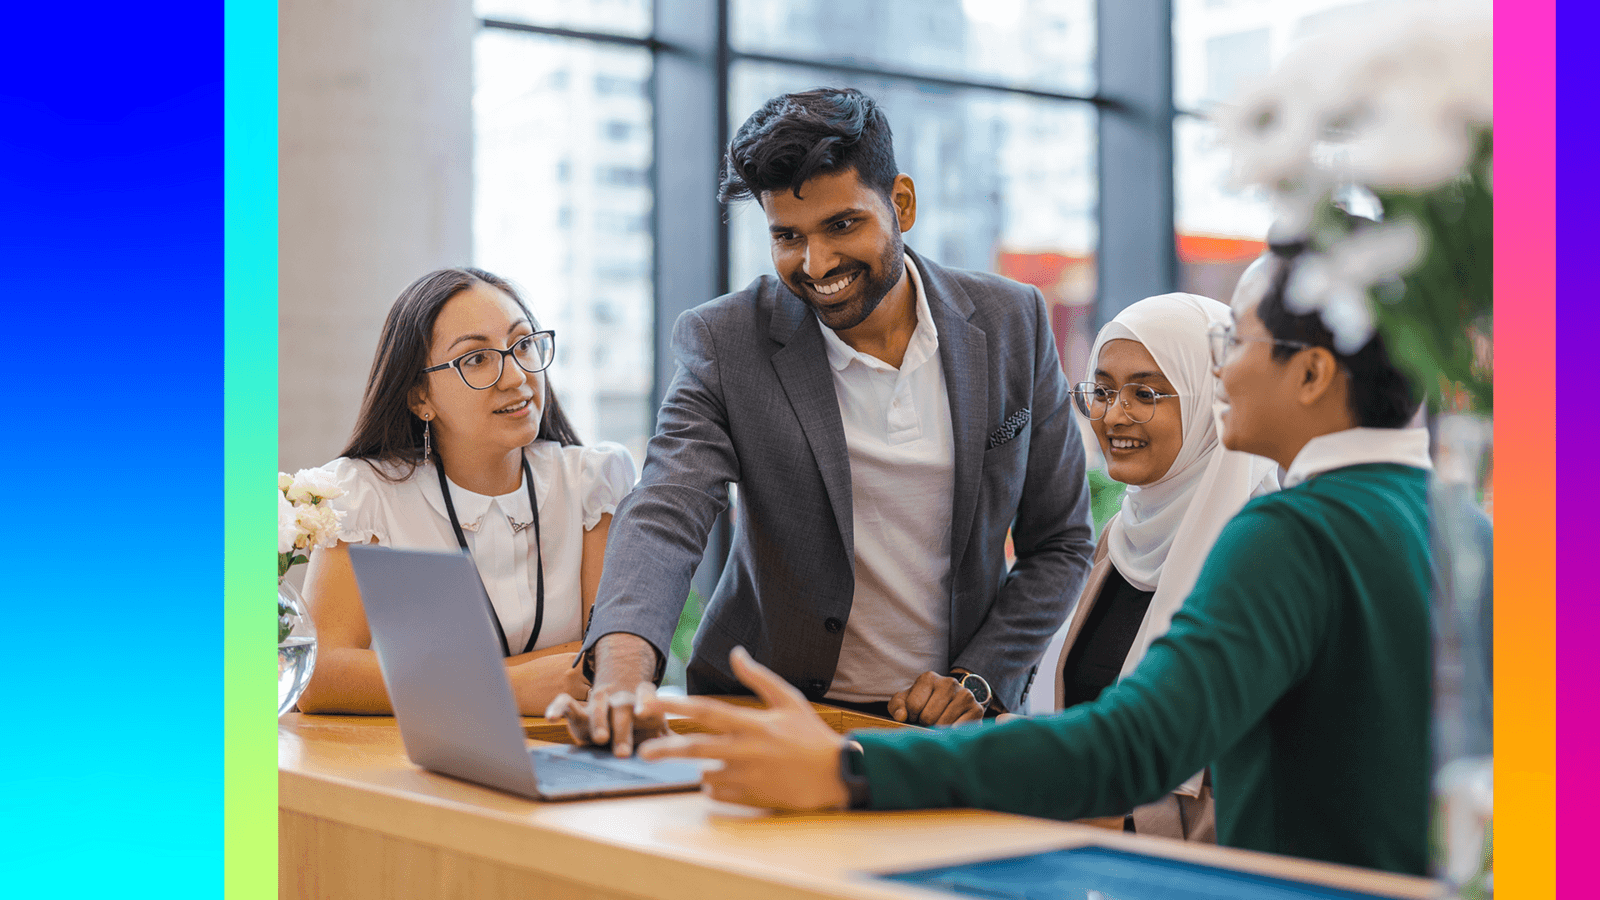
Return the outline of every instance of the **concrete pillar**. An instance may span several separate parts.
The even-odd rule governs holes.
[[[280,3],[279,468],[290,472],[334,459],[352,429],[383,319],[401,289],[434,268],[472,262],[473,38],[478,26],[471,0],[284,0]]]

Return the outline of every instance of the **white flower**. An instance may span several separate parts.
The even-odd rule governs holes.
[[[296,503],[314,503],[320,500],[332,499],[344,495],[344,490],[339,487],[330,471],[320,469],[302,469],[295,474],[292,485],[285,491],[289,500]]]
[[[278,550],[279,554],[292,552],[300,536],[296,507],[288,501],[280,489],[278,496]]]
[[[1379,283],[1404,274],[1426,255],[1426,237],[1413,221],[1401,219],[1381,224],[1368,226],[1333,243],[1324,253],[1308,253],[1301,257],[1286,287],[1285,305],[1290,312],[1301,314],[1319,311],[1323,323],[1334,335],[1335,349],[1342,354],[1354,354],[1370,340],[1376,328],[1368,292]]]
[[[1493,27],[1487,4],[1467,4],[1467,8],[1408,4],[1351,20],[1316,36],[1289,54],[1238,107],[1220,109],[1216,117],[1224,140],[1233,150],[1235,186],[1259,183],[1280,194],[1352,180],[1380,188],[1426,190],[1453,178],[1470,158],[1480,134],[1493,124]],[[1319,143],[1329,142],[1340,151],[1331,155],[1315,152]]]
[[[1364,228],[1344,237],[1328,251],[1330,262],[1350,282],[1358,284],[1365,290],[1380,281],[1406,273],[1426,256],[1427,238],[1422,229],[1412,220],[1403,218]]]
[[[1350,285],[1344,285],[1337,291],[1328,296],[1321,313],[1323,323],[1333,335],[1335,348],[1340,354],[1349,355],[1356,353],[1370,341],[1375,331],[1375,324],[1370,305],[1365,291],[1356,290]]]
[[[278,488],[280,492],[286,492],[292,485],[294,480],[293,476],[283,472],[278,472]]]
[[[302,537],[295,542],[302,549],[334,547],[338,539],[338,528],[344,514],[327,504],[305,505],[296,504],[295,509],[297,525]]]

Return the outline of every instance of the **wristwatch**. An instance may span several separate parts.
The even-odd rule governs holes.
[[[867,809],[870,805],[870,788],[864,770],[864,752],[860,742],[846,738],[841,744],[839,761],[841,779],[844,783],[848,792],[848,809]]]
[[[992,691],[986,680],[981,676],[975,673],[957,673],[953,672],[950,676],[957,679],[959,685],[971,692],[980,706],[987,709],[992,699]]]

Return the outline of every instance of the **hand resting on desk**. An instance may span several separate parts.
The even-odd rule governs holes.
[[[629,758],[635,745],[641,740],[669,733],[663,716],[641,712],[646,704],[655,698],[655,687],[650,675],[654,671],[655,651],[643,638],[628,633],[611,633],[601,638],[595,645],[595,678],[586,703],[567,693],[560,694],[551,701],[544,714],[547,720],[564,720],[575,744],[610,745],[617,757]]]
[[[978,703],[973,693],[964,687],[956,678],[929,671],[921,674],[910,687],[894,694],[888,702],[888,711],[893,720],[929,726],[952,725],[970,721],[980,721],[984,715],[984,707]]]

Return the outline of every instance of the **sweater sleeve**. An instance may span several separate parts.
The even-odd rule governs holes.
[[[1022,719],[1001,725],[934,731],[888,731],[859,733],[874,808],[972,807],[1062,819],[1119,814],[1156,799],[1211,762],[1261,722],[1271,708],[1308,671],[1327,630],[1332,603],[1329,579],[1310,528],[1269,496],[1251,504],[1223,529],[1186,603],[1134,673],[1105,691],[1098,700],[1049,717]]]

